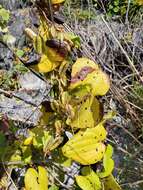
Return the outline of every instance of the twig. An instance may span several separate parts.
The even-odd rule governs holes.
[[[122,184],[120,184],[120,186],[124,186],[128,185],[135,186],[141,184],[143,184],[143,178],[142,180],[138,180],[138,181],[132,183],[130,182]]]
[[[125,128],[119,125],[115,125],[120,128],[121,128],[131,137],[142,147],[143,147],[143,144],[131,133]]]
[[[128,0],[128,4],[126,14],[125,24],[126,23],[127,25],[128,21],[129,10],[130,8],[131,0]]]
[[[101,18],[110,32],[112,35],[114,39],[118,45],[125,56],[133,72],[135,72],[142,83],[143,83],[143,79],[140,75],[140,74],[136,68],[133,62],[129,57],[127,53],[124,49],[119,41],[115,35],[115,34],[104,18],[102,15]]]
[[[37,107],[37,105],[33,103],[18,96],[11,92],[8,92],[2,89],[0,89],[0,93],[5,95],[5,96],[10,98],[14,97],[26,103],[27,104],[29,104],[35,107]]]
[[[2,160],[2,164],[7,176],[8,176],[8,180],[9,178],[11,182],[15,188],[15,190],[19,190],[18,189],[15,184],[12,178],[11,177],[11,176],[6,169],[6,168],[3,161]],[[12,170],[12,169],[11,168],[11,170]],[[11,172],[10,171],[10,173],[11,173]]]
[[[47,80],[40,75],[40,74],[36,72],[32,69],[26,66],[24,62],[14,51],[14,50],[9,47],[8,44],[7,44],[2,41],[0,41],[0,43],[2,43],[5,47],[9,49],[13,55],[14,56],[27,68],[29,69],[27,70],[29,70],[37,77],[43,81],[47,83]]]

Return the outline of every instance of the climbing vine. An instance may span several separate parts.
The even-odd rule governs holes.
[[[18,58],[24,65],[35,72],[42,73],[51,86],[51,99],[41,103],[41,116],[38,125],[28,130],[28,134],[14,140],[12,145],[6,141],[5,135],[1,141],[5,147],[0,152],[2,160],[10,162],[15,162],[19,163],[19,167],[26,166],[27,170],[25,174],[24,183],[24,189],[29,190],[44,190],[58,188],[58,185],[53,183],[50,176],[51,174],[50,165],[57,163],[64,167],[70,167],[74,161],[80,165],[79,174],[75,176],[75,180],[78,186],[84,190],[119,190],[121,189],[113,176],[114,162],[112,158],[113,153],[113,149],[111,145],[106,143],[107,132],[105,128],[106,121],[114,116],[114,113],[103,114],[103,107],[98,97],[106,94],[110,87],[109,78],[95,62],[85,57],[76,58],[76,62],[73,58],[73,52],[80,48],[80,38],[72,33],[66,32],[60,19],[55,20],[54,13],[58,11],[64,2],[64,0],[52,0],[51,3],[44,1],[36,1],[36,5],[40,20],[40,26],[36,32],[29,28],[25,28],[25,32],[32,42],[33,44],[34,50],[38,55],[36,60],[30,62],[23,56]]]

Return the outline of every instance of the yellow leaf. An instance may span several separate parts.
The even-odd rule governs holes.
[[[106,139],[107,133],[107,132],[104,127],[102,123],[99,123],[96,127],[92,128],[90,128],[86,129],[83,133],[83,131],[79,131],[75,136],[77,135],[76,139],[77,137],[78,139],[80,135],[80,138],[85,139],[92,138],[96,139],[97,142],[102,141],[104,141]]]
[[[34,48],[38,54],[41,54],[41,58],[39,62],[32,64],[26,65],[29,67],[30,67],[39,72],[46,73],[51,71],[58,67],[66,57],[68,53],[68,50],[66,51],[67,46],[68,48],[68,44],[59,40],[53,39],[48,41],[48,39],[45,39],[43,24],[41,28],[40,27],[40,31],[43,35],[43,37],[39,34],[40,35],[35,34],[31,29],[26,29],[26,31],[27,35],[31,38],[33,42]],[[51,47],[47,47],[49,46],[45,44],[50,41],[50,46],[53,46]],[[47,37],[49,35],[47,34],[49,31],[48,32],[46,28],[45,27],[45,31]]]
[[[52,4],[60,4],[64,2],[66,0],[52,0],[52,2],[51,0]]]
[[[82,190],[96,190],[94,188],[88,179],[84,176],[76,176],[76,181],[78,185],[79,185]]]
[[[26,173],[25,176],[25,180],[24,178],[25,184],[25,186],[26,190],[38,190],[39,185],[37,181],[38,175],[37,171],[35,169],[31,168],[29,168]]]
[[[18,150],[16,150],[13,155],[12,154],[9,160],[9,161],[14,162],[15,162],[21,161],[21,152]]]
[[[73,89],[74,90],[69,90],[68,93],[68,95],[71,97],[67,99],[70,100],[67,102],[73,106],[77,106],[77,104],[81,104],[82,100],[85,99],[86,96],[87,98],[91,96],[90,93],[91,95],[91,89],[90,85],[79,85],[79,86]]]
[[[102,159],[105,152],[105,145],[100,141],[103,141],[106,137],[107,132],[101,123],[94,128],[89,128],[84,131],[81,131],[79,132],[75,135],[64,145],[62,149],[63,153],[66,157],[70,158],[84,165],[94,164]]]
[[[75,64],[74,64],[72,68],[71,83],[69,88],[72,89],[73,89],[79,86],[80,85],[90,85],[92,90],[93,95],[97,96],[98,95],[105,95],[109,89],[110,85],[109,80],[106,74],[100,69],[98,67],[95,63],[87,59],[82,58],[81,57],[79,61],[79,58]]]
[[[101,190],[101,182],[98,176],[90,167],[86,166],[87,167],[83,167],[81,172],[83,176],[85,176],[89,181],[92,186],[93,190]],[[84,182],[82,184],[78,184],[81,188]]]
[[[24,182],[25,182],[25,186],[26,190],[48,190],[48,175],[46,169],[44,167],[38,166],[38,173],[35,169],[31,168],[28,169],[25,175]]]
[[[44,16],[41,14],[40,17],[40,22],[39,31],[39,35],[42,36],[42,37],[46,43],[46,40],[50,38],[49,33],[49,29],[50,29],[48,24],[47,26],[47,22]]]
[[[104,189],[107,190],[122,190],[118,183],[116,181],[114,177],[112,176],[114,175],[109,175],[108,177],[104,178],[103,182],[104,186]]]
[[[66,144],[67,146],[72,147],[72,146],[78,149],[79,148],[83,147],[81,146],[86,146],[86,144],[92,143],[94,138],[94,142],[96,143],[100,141],[104,141],[106,139],[107,133],[105,129],[102,124],[98,124],[97,126],[93,128],[89,128],[85,130],[82,130],[75,134]]]
[[[140,5],[140,6],[143,5],[143,0],[136,0],[136,3]]]
[[[74,117],[70,119],[70,115],[69,118],[67,120],[67,124],[74,128],[90,128],[95,126],[99,123],[102,118],[103,114],[102,113],[102,107],[99,101],[91,94],[89,95],[87,95],[81,99],[79,103],[73,107],[75,111]],[[73,98],[73,103],[76,99],[76,96],[74,100]]]
[[[55,62],[51,62],[47,56],[46,55],[42,55],[42,56],[39,63],[38,63],[34,65],[29,65],[30,67],[37,71],[42,73],[46,73],[51,71],[55,69],[59,64],[57,61],[57,63]]]
[[[92,96],[87,98],[85,97],[81,103],[81,104],[78,105],[74,108],[75,112],[75,116],[72,120],[71,118],[71,122],[67,120],[67,122],[71,127],[76,128],[87,128],[94,127],[94,121],[93,114],[90,109],[91,105],[93,101],[93,97]]]
[[[66,167],[70,167],[72,164],[72,160],[70,159],[66,159],[62,164],[62,166]]]
[[[70,89],[76,88],[76,87],[80,85],[84,85],[87,84],[91,86],[93,95],[98,96],[96,95],[101,95],[101,96],[106,94],[108,92],[110,85],[109,80],[107,76],[103,71],[99,70],[100,71],[94,71],[90,73],[83,79],[82,80],[82,76],[81,79],[73,79],[70,85]],[[79,75],[81,76],[83,75]]]
[[[48,180],[47,171],[44,167],[38,166],[38,171],[39,175],[38,180],[39,186],[39,190],[47,190],[48,188]]]
[[[87,58],[78,58],[74,64],[72,68],[71,78],[72,77],[73,78],[81,69],[86,68],[92,68],[94,70],[99,70],[99,69],[98,65],[91,60]]]
[[[34,136],[29,136],[31,137],[26,138],[23,144],[26,146],[30,145],[31,143],[32,145],[33,137]]]
[[[33,38],[34,49],[35,49],[37,53],[41,54],[45,54],[51,62],[62,62],[65,58],[67,55],[66,51],[68,47],[68,44],[66,42],[56,39],[46,39],[46,40],[45,42],[44,38],[39,35],[37,35],[37,36]]]

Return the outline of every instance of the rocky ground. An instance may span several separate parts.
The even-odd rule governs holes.
[[[133,48],[134,56],[138,59],[140,64],[137,65],[138,70],[143,70],[143,51],[142,46],[143,42],[143,38],[142,34],[143,30],[141,23],[134,27],[129,27],[115,20],[105,23],[102,17],[102,13],[94,19],[90,19],[85,21],[76,19],[74,21],[67,19],[65,25],[66,29],[73,31],[82,37],[82,49],[80,53],[96,60],[109,75],[112,82],[110,93],[105,98],[108,103],[105,107],[105,112],[111,109],[117,109],[117,116],[114,120],[107,124],[107,129],[109,132],[108,141],[115,147],[114,158],[116,164],[115,169],[115,173],[119,182],[124,190],[143,190],[143,152],[142,135],[137,128],[139,124],[138,118],[140,116],[134,107],[127,102],[126,95],[128,91],[131,92],[130,86],[131,82],[132,71],[129,63],[125,60],[125,56],[116,40],[121,41],[124,48],[129,52],[129,48]],[[6,93],[0,92],[0,113],[6,114],[10,120],[18,123],[18,128],[25,128],[30,125],[35,125],[40,115],[38,107],[45,97],[49,98],[50,85],[41,80],[29,71],[23,73],[18,73],[18,81],[19,87],[18,87],[12,91],[13,97],[10,98],[4,94]],[[8,24],[10,33],[14,36],[16,40],[13,46],[19,49],[25,48],[27,44],[27,40],[24,31],[24,27],[34,27],[34,19],[29,12],[30,3],[26,1],[12,0],[0,0],[0,4],[11,11],[11,18]],[[12,71],[15,59],[11,51],[0,42],[0,71],[7,73]],[[128,33],[132,33],[132,42],[125,40]],[[0,89],[5,90],[2,85]],[[112,32],[108,29],[112,27]],[[10,88],[7,92],[11,93]],[[126,46],[124,42],[128,42]],[[141,106],[141,112],[143,109]],[[114,36],[115,33],[116,39]]]

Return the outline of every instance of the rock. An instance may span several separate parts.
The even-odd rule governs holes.
[[[0,44],[0,69],[10,70],[8,69],[12,68],[12,67],[13,63],[12,65],[13,56],[12,52],[4,45],[1,43]]]
[[[13,94],[17,97],[20,97],[18,98],[14,98],[16,97],[11,98],[5,97],[4,95],[0,95],[0,113],[5,114],[9,117],[8,118],[14,121],[20,122],[26,125],[27,124],[31,124],[36,125],[41,114],[40,113],[40,107],[39,105],[45,100],[49,100],[50,97],[49,96],[50,86],[47,81],[47,83],[38,78],[33,74],[29,72],[24,75],[20,76],[19,81],[21,87],[18,91],[14,91]]]
[[[16,10],[22,8],[23,8],[27,5],[28,5],[30,1],[28,0],[27,1],[21,0],[0,0],[0,3],[5,9],[9,9],[11,11]]]

